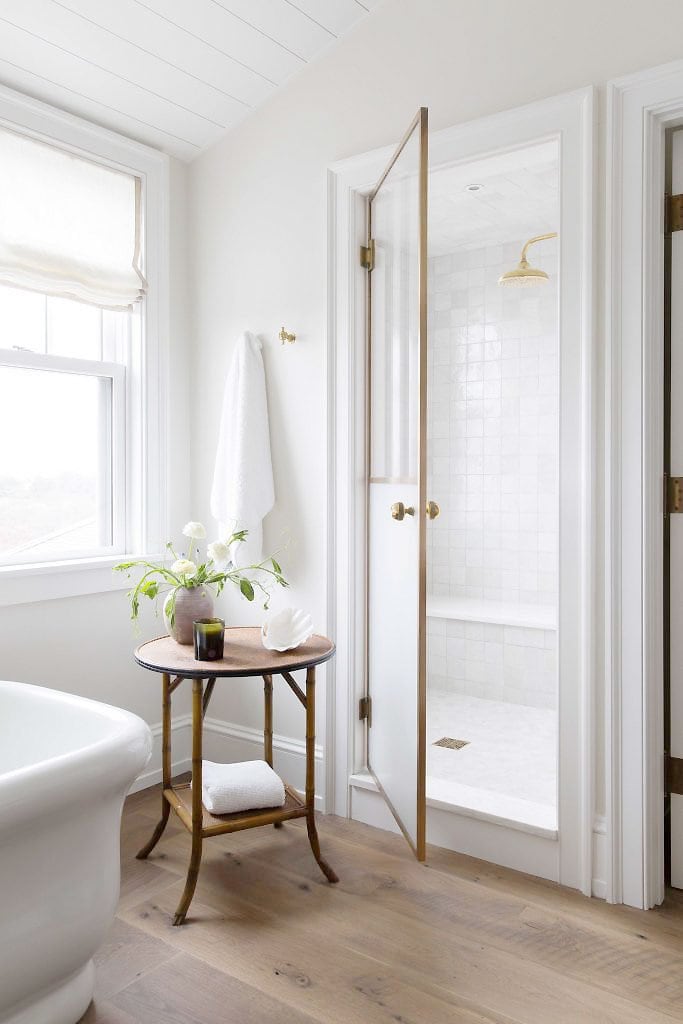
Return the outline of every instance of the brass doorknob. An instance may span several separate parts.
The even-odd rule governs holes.
[[[393,520],[402,521],[406,515],[414,516],[415,512],[414,507],[410,506],[406,507],[403,502],[399,501],[391,504],[391,513]]]
[[[436,502],[432,501],[428,501],[426,508],[426,513],[428,518],[432,520],[436,519],[440,514],[440,507]]]

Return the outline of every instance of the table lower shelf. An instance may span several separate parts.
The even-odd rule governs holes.
[[[285,804],[281,807],[254,809],[223,815],[212,815],[202,804],[202,828],[201,833],[203,838],[287,820],[305,816],[307,812],[306,805],[298,793],[285,783]],[[164,789],[164,797],[174,810],[187,829],[192,833],[192,790],[189,782]]]

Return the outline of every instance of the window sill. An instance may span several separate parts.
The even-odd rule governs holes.
[[[125,573],[113,573],[113,566],[124,560],[141,556],[120,555],[18,566],[0,567],[0,607],[30,603],[130,589],[132,582]],[[156,556],[149,556],[153,561]]]

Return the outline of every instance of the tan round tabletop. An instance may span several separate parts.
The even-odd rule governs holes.
[[[284,652],[270,651],[262,645],[260,627],[226,627],[223,658],[215,661],[199,661],[194,658],[194,645],[180,645],[168,635],[144,643],[137,648],[134,655],[138,664],[147,669],[187,678],[230,677],[256,676],[291,671],[324,663],[332,657],[336,648],[328,638],[315,634],[297,648]]]

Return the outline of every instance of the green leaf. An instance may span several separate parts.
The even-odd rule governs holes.
[[[152,599],[156,597],[159,591],[159,586],[157,581],[152,579],[148,579],[140,586],[140,592],[149,598]]]
[[[281,574],[282,572],[281,566],[278,563],[275,559],[271,557],[271,563],[274,570],[276,574]]]
[[[245,577],[240,580],[240,590],[243,596],[249,601],[253,601],[254,597],[254,589],[251,583]]]

